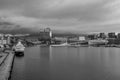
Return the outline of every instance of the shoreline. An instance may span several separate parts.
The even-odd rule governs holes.
[[[14,57],[15,57],[13,52],[8,52],[8,55],[0,67],[0,80],[9,80],[11,74],[12,68],[13,67]]]

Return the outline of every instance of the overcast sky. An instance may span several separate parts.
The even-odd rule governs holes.
[[[113,31],[120,32],[120,0],[0,0],[0,13],[1,21],[6,21],[16,23],[21,25],[25,27],[37,27],[35,28],[49,27],[53,29],[66,30],[70,30],[88,32],[99,32],[108,31],[106,32]]]

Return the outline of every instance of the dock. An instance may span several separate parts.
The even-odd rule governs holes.
[[[12,68],[14,59],[14,53],[11,51],[9,51],[5,53],[1,53],[5,56],[1,58],[0,59],[0,80],[9,80]]]

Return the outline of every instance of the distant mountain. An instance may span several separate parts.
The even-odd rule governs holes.
[[[11,29],[13,30],[6,29],[8,30],[4,29],[0,29],[0,33],[3,33],[8,34],[6,33],[15,34],[21,34],[34,33],[28,28],[20,28],[18,29]]]
[[[21,26],[20,25],[8,22],[0,22],[0,33],[8,33],[12,34],[21,33],[19,34],[28,33],[32,33],[33,32],[30,28],[26,28]]]
[[[32,34],[32,36],[36,36],[34,35],[39,36],[39,27],[31,27],[33,28],[29,27],[25,27],[14,23],[2,21],[0,21],[0,33],[3,33],[8,34],[6,33],[15,34]],[[52,28],[53,36],[70,36],[70,35],[75,36],[78,35],[76,36],[80,35],[84,35],[82,33],[74,31],[70,31],[60,30],[53,30]]]

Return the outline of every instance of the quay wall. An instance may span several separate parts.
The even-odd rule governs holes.
[[[7,57],[4,61],[0,67],[0,80],[9,80],[12,68],[14,59],[14,55],[13,52],[9,52]]]
[[[5,55],[1,55],[3,56],[0,61],[0,66],[2,66],[2,65],[6,59],[8,55],[9,54],[3,54]]]

